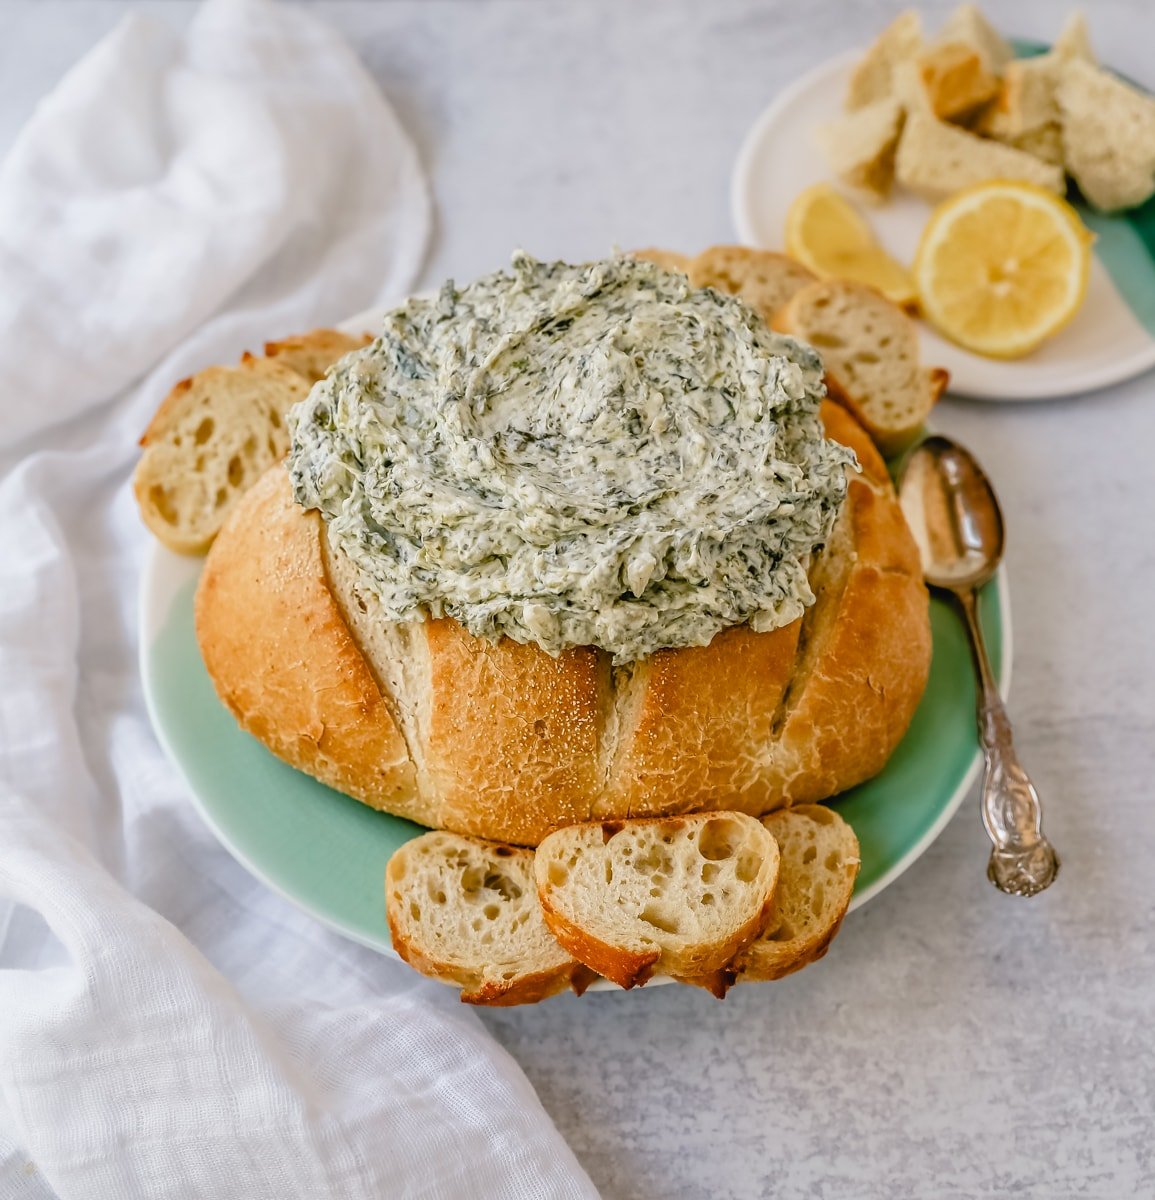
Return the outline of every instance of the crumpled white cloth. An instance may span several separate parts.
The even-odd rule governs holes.
[[[202,827],[146,722],[136,664],[136,588],[146,540],[127,485],[138,434],[172,382],[205,365],[399,295],[414,282],[428,236],[429,203],[418,160],[392,112],[350,51],[305,12],[262,0],[207,0],[184,37],[137,17],[126,21],[66,77],[41,107],[0,170],[0,1196],[17,1197],[177,1198],[588,1197],[596,1195],[517,1067],[452,992],[326,930],[245,874]]]

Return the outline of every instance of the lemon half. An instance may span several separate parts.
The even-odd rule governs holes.
[[[989,357],[1009,359],[1024,356],[1073,320],[1085,297],[1089,275],[1093,237],[1068,203],[1043,188],[1020,181],[987,181],[963,190],[937,205],[922,234],[914,269],[923,315],[943,334],[965,348]]]
[[[917,294],[912,275],[904,266],[889,256],[877,241],[869,224],[850,202],[827,184],[816,184],[802,191],[791,204],[786,221],[786,252],[819,276],[863,283],[873,287],[893,302],[904,307],[914,307]]]

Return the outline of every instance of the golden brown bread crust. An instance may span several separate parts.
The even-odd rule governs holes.
[[[391,944],[401,959],[423,975],[458,984],[461,988],[460,1000],[464,1003],[490,1007],[510,1007],[538,1002],[567,990],[582,994],[594,977],[583,964],[575,962],[557,968],[522,975],[510,982],[480,978],[477,972],[461,971],[452,964],[421,953],[406,936],[390,915],[389,921]]]
[[[320,519],[293,504],[284,466],[276,467],[246,496],[211,550],[197,597],[197,633],[209,674],[239,723],[289,763],[369,804],[437,828],[532,846],[552,830],[584,820],[732,808],[759,815],[787,804],[824,799],[880,771],[904,733],[925,686],[930,656],[928,601],[916,553],[881,460],[861,427],[839,406],[825,403],[821,414],[831,436],[856,450],[864,473],[853,480],[828,553],[819,556],[811,577],[819,600],[798,623],[766,635],[741,627],[723,632],[708,647],[662,652],[626,671],[611,672],[607,654],[579,647],[555,659],[534,645],[476,640],[448,619],[409,626],[423,665],[404,682],[382,651],[354,638],[325,566]]]
[[[661,956],[660,949],[637,951],[611,945],[594,936],[587,930],[553,908],[543,896],[542,905],[550,930],[561,946],[598,976],[607,978],[625,990],[644,985],[651,979]]]
[[[215,541],[198,586],[195,609],[196,632],[202,655],[220,696],[244,728],[290,764],[374,807],[417,819],[427,814],[415,795],[413,768],[405,745],[363,657],[349,635],[327,581],[322,559],[319,515],[302,511],[292,501],[283,464],[271,468],[244,498]]]

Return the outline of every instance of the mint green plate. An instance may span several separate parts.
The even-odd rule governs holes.
[[[361,943],[392,953],[384,911],[383,876],[386,861],[397,847],[422,831],[413,823],[374,811],[280,762],[238,726],[217,698],[195,643],[192,603],[201,563],[154,546],[146,563],[141,592],[141,668],[147,704],[160,741],[187,780],[192,800],[223,845],[254,875],[329,926]],[[946,602],[934,599],[931,613],[934,649],[929,685],[908,733],[881,775],[841,797],[836,805],[855,830],[861,843],[862,867],[852,908],[885,888],[930,845],[962,801],[976,775],[980,761],[975,732],[973,674],[962,624]],[[1005,577],[1001,573],[982,596],[982,618],[1004,693],[1010,674],[1010,613]]]

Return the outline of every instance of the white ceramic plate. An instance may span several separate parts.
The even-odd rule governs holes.
[[[1080,210],[1098,238],[1086,302],[1070,326],[1026,359],[1003,363],[967,353],[921,323],[923,361],[947,367],[951,375],[951,393],[988,400],[1040,400],[1089,392],[1128,379],[1155,366],[1155,262],[1136,218],[1143,213],[1150,230],[1149,204],[1127,217],[1107,217]],[[850,69],[863,53],[857,50],[822,64],[789,87],[762,113],[746,137],[734,169],[731,188],[732,215],[740,239],[748,245],[781,250],[788,207],[805,187],[821,181],[835,182],[817,145],[814,133],[821,124],[839,115]],[[931,207],[926,202],[896,189],[890,201],[866,213],[885,249],[901,261],[911,262]]]

